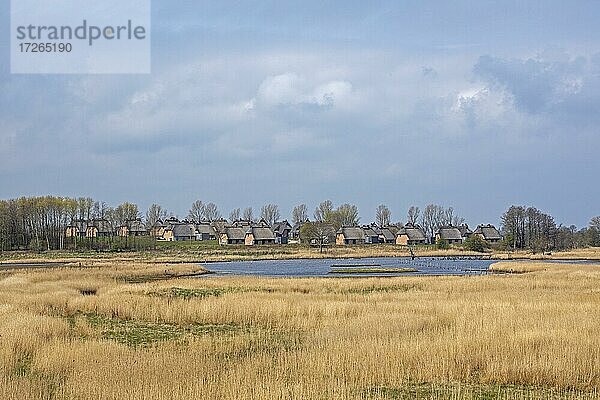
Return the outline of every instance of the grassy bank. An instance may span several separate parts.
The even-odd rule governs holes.
[[[4,272],[0,280],[0,398],[7,399],[386,399],[600,399],[600,336],[600,265],[521,264],[520,271],[529,273],[462,277],[402,277],[351,279],[286,279],[206,277],[190,279],[185,276],[204,272],[194,265],[110,262],[98,266]],[[498,263],[499,270],[510,264]]]
[[[88,251],[70,252],[64,251],[36,252],[5,252],[0,255],[0,263],[15,262],[79,262],[90,264],[100,261],[141,261],[162,263],[169,262],[203,262],[271,259],[293,259],[304,258],[308,259],[331,258],[399,257],[408,257],[412,255],[408,248],[392,244],[345,246],[329,246],[321,253],[318,248],[305,245],[249,246],[239,245],[221,246],[214,242],[159,242],[156,250],[150,250],[131,252],[102,252]],[[491,251],[484,253],[469,251],[456,247],[442,250],[432,246],[426,245],[413,247],[413,254],[418,257],[482,257],[496,259],[532,259],[536,260],[549,259],[591,259],[600,260],[600,248],[591,248],[545,254],[521,251],[517,252]]]

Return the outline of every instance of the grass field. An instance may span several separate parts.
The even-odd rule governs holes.
[[[483,276],[294,279],[187,277],[205,272],[192,264],[161,264],[115,260],[43,270],[5,270],[0,275],[0,399],[473,399],[600,399],[600,265],[529,263],[497,263],[494,270],[513,273]]]

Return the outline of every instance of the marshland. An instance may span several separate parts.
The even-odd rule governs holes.
[[[494,274],[471,276],[408,276],[349,278],[307,278],[225,277],[205,274],[206,269],[196,264],[174,264],[116,259],[93,263],[77,262],[44,269],[7,269],[0,271],[0,398],[5,399],[385,399],[600,399],[600,264],[550,263],[543,261],[498,262],[490,267]]]

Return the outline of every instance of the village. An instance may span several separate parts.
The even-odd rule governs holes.
[[[140,218],[130,220],[113,230],[108,221],[103,219],[81,220],[75,221],[66,228],[65,237],[70,238],[93,238],[149,236],[159,241],[217,241],[221,245],[283,245],[299,243],[315,243],[321,240],[326,244],[347,245],[392,244],[406,246],[446,243],[450,245],[461,244],[473,235],[490,244],[496,243],[502,240],[502,235],[493,224],[480,224],[472,231],[467,224],[442,226],[437,229],[433,237],[429,237],[420,225],[411,223],[379,226],[374,223],[366,225],[342,226],[336,230],[333,225],[323,223],[326,229],[321,230],[322,238],[310,233],[303,234],[303,227],[312,223],[307,220],[293,226],[286,220],[280,221],[270,224],[263,219],[256,221],[238,219],[230,222],[225,219],[220,219],[213,221],[198,221],[180,220],[174,217],[158,220],[148,228]]]

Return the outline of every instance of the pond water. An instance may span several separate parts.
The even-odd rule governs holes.
[[[224,276],[229,275],[279,277],[338,277],[379,276],[434,275],[477,275],[486,274],[490,265],[497,261],[474,258],[430,258],[420,257],[413,260],[409,257],[388,257],[384,258],[334,259],[306,259],[218,262],[203,264],[206,268],[218,275]],[[391,273],[372,273],[330,274],[333,268],[414,268],[417,272]]]

